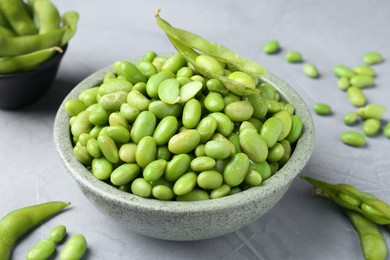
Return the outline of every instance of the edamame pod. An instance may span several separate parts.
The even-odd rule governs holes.
[[[77,12],[73,11],[67,11],[62,15],[62,19],[64,26],[66,29],[61,41],[61,46],[65,46],[74,35],[77,29],[78,19],[79,21],[79,15]]]
[[[0,3],[0,12],[2,13],[13,29],[18,35],[30,35],[38,33],[33,22],[26,11],[23,1],[2,0]]]
[[[34,20],[36,24],[39,29],[39,34],[40,34],[52,31],[60,28],[61,20],[61,18],[57,8],[55,6],[51,1],[43,0],[35,0],[33,3]]]

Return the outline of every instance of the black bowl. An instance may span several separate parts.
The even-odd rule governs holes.
[[[49,60],[30,71],[7,74],[0,74],[0,108],[8,110],[19,109],[33,104],[46,94],[53,82],[56,76],[61,61],[68,46],[65,46],[62,53],[57,53]]]

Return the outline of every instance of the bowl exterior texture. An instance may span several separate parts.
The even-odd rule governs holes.
[[[56,53],[51,59],[32,70],[24,72],[8,74],[0,74],[0,108],[7,110],[21,109],[34,103],[46,94],[53,82],[55,78],[62,59],[66,50],[65,46],[62,53]]]
[[[308,162],[312,152],[314,143],[314,124],[309,110],[303,101],[293,89],[273,74],[268,73],[264,80],[272,84],[279,92],[283,99],[295,105],[297,114],[302,118],[304,129],[290,160],[274,175],[265,181],[261,186],[252,188],[234,195],[212,200],[189,202],[163,201],[142,198],[119,190],[97,179],[80,163],[74,158],[68,122],[69,118],[64,109],[64,103],[70,99],[76,99],[82,90],[95,86],[101,82],[106,72],[113,72],[109,66],[93,74],[77,85],[64,100],[57,113],[54,126],[54,135],[56,147],[68,171],[75,180],[83,193],[91,202],[114,222],[123,224],[133,231],[148,236],[161,239],[182,241],[206,239],[219,236],[233,232],[251,223],[269,211],[286,193],[292,182]]]

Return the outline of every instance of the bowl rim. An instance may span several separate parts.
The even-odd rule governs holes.
[[[277,191],[279,187],[289,186],[307,164],[312,154],[314,148],[315,134],[314,123],[309,108],[297,92],[285,82],[275,75],[268,71],[262,80],[271,84],[276,88],[282,99],[294,104],[296,113],[300,116],[305,123],[303,127],[302,133],[290,158],[287,163],[274,174],[260,185],[243,191],[236,194],[214,199],[203,201],[162,201],[150,198],[143,198],[128,192],[122,191],[98,179],[82,164],[73,155],[73,148],[70,135],[69,118],[64,108],[66,101],[72,99],[76,99],[81,91],[96,86],[103,81],[105,73],[114,73],[112,64],[99,70],[87,77],[75,86],[64,99],[56,113],[53,130],[54,138],[56,149],[68,171],[78,184],[80,186],[87,189],[99,198],[111,201],[115,201],[120,204],[146,212],[160,211],[168,211],[171,213],[184,214],[199,212],[213,211],[217,209],[229,209],[237,207],[239,205],[255,202],[262,198],[270,196]],[[131,63],[140,59],[132,59]]]

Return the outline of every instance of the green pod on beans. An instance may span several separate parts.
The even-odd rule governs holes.
[[[74,35],[76,33],[78,21],[79,19],[79,15],[77,12],[73,11],[67,11],[61,16],[63,24],[66,29],[64,34],[61,40],[61,46],[65,46]]]
[[[339,192],[337,195],[339,198],[348,204],[350,204],[350,205],[358,207],[359,206],[362,204],[360,200],[343,192]]]
[[[361,134],[357,132],[353,131],[346,131],[342,133],[340,137],[342,141],[346,144],[357,147],[365,146],[366,145],[366,141],[364,136]]]
[[[217,128],[217,122],[214,118],[210,116],[205,116],[207,117],[202,118],[198,124],[196,128],[196,129],[199,133],[201,138],[200,141],[200,143],[206,143],[211,137],[215,132]]]
[[[130,82],[126,80],[116,79],[112,79],[102,83],[99,88],[98,94],[102,96],[106,95],[107,94],[116,92],[121,91],[129,92],[132,90],[133,86]]]
[[[87,242],[85,237],[81,234],[77,234],[73,236],[68,240],[60,254],[60,260],[79,259],[81,259],[85,253],[87,249]]]
[[[175,73],[181,68],[185,66],[186,62],[186,61],[182,55],[178,53],[175,53],[164,62],[161,68],[161,71],[169,71],[173,73]]]
[[[176,199],[178,201],[197,201],[206,200],[210,199],[210,196],[208,192],[204,190],[200,189],[194,189],[189,192],[185,194],[177,196]]]
[[[102,107],[104,109],[108,111],[119,111],[122,104],[125,103],[126,103],[128,93],[125,91],[116,91],[118,92],[109,93],[101,97],[98,102]]]
[[[276,40],[272,40],[268,42],[263,46],[263,52],[267,54],[274,54],[278,52],[279,50],[279,42]]]
[[[360,107],[365,105],[366,103],[366,97],[364,93],[362,92],[360,88],[352,86],[353,87],[349,87],[347,91],[348,98],[351,104],[357,107]]]
[[[100,180],[105,180],[109,179],[111,174],[113,170],[113,166],[111,162],[104,158],[94,158],[92,162],[92,168],[91,170],[95,177]]]
[[[182,114],[182,109],[181,105],[177,103],[175,104],[168,104],[160,100],[156,100],[151,102],[148,108],[149,111],[153,113],[156,117],[156,118],[161,120],[162,119],[167,116],[171,116],[180,117]]]
[[[167,116],[160,121],[156,127],[154,133],[153,132],[153,137],[155,140],[157,145],[162,145],[167,144],[170,139],[176,132],[179,126],[179,123],[176,117],[172,116]]]
[[[170,187],[163,185],[157,185],[152,188],[152,193],[153,197],[158,199],[159,200],[169,201],[173,199],[174,195],[173,191]]]
[[[354,71],[350,68],[344,65],[335,65],[333,68],[333,72],[337,77],[342,78],[340,77],[350,78],[355,75]]]
[[[193,190],[197,183],[197,174],[193,172],[188,172],[184,174],[177,179],[173,187],[173,190],[176,195],[183,195],[188,193]]]
[[[209,190],[211,189],[215,189],[219,187],[223,184],[223,178],[222,174],[215,170],[205,170],[207,171],[202,171],[197,177],[197,185],[203,189]]]
[[[150,163],[144,168],[143,173],[143,178],[147,181],[151,182],[159,180],[163,175],[164,174],[167,163],[167,161],[163,159],[158,159]]]
[[[99,147],[102,153],[107,160],[112,163],[115,164],[119,162],[119,154],[118,149],[113,139],[106,134],[100,134],[97,140],[99,145]]]
[[[213,117],[217,122],[217,131],[223,135],[225,136],[229,136],[232,132],[234,128],[234,124],[230,118],[226,115],[220,112],[214,112],[209,114],[209,116]]]
[[[137,90],[133,90],[129,92],[126,98],[127,103],[131,106],[135,107],[136,108],[140,111],[144,111],[148,109],[149,106],[151,101],[140,92]]]
[[[155,160],[156,156],[157,146],[155,140],[150,136],[145,136],[139,141],[136,152],[135,157],[137,164],[143,168],[144,168],[150,163]]]
[[[266,142],[257,131],[252,131],[244,130],[239,133],[239,139],[240,145],[242,149],[248,156],[251,160],[258,163],[259,162],[265,161],[268,155],[268,146]]]
[[[128,61],[118,61],[113,64],[113,66],[114,70],[117,75],[122,75],[130,82],[134,85],[135,84],[139,82],[146,82],[146,78],[145,78],[144,74],[142,74],[134,64]]]
[[[286,55],[285,57],[286,61],[290,62],[291,63],[297,63],[302,62],[303,58],[302,59],[302,54],[300,52],[294,51],[289,51]]]
[[[350,79],[350,84],[353,86],[361,88],[369,87],[373,85],[374,84],[374,80],[373,76],[371,76],[360,74],[359,74],[352,76]]]
[[[371,64],[369,65],[376,64],[377,64],[383,61],[383,58],[381,54],[377,52],[369,52],[365,54],[364,53],[363,60],[366,64]]]
[[[191,99],[185,103],[183,110],[182,118],[182,122],[183,126],[189,129],[194,128],[197,126],[200,120],[202,113],[201,105],[199,101],[196,99]]]
[[[176,134],[170,139],[168,143],[168,147],[169,151],[175,154],[188,153],[194,150],[199,143],[200,143],[200,135],[198,131],[193,129],[189,129]]]
[[[118,185],[119,186],[128,184],[136,178],[137,178],[141,171],[141,170],[140,166],[135,163],[125,163],[113,170],[110,176],[110,180],[114,185]]]
[[[142,178],[136,178],[131,184],[131,192],[136,195],[142,197],[146,198],[151,197],[152,193],[153,186],[152,185],[150,182],[148,182]]]
[[[358,109],[356,113],[362,118],[365,119],[370,118],[374,119],[381,120],[383,116],[387,111],[387,108],[384,106],[379,104],[375,104],[373,103],[371,104],[367,104],[367,105],[363,107]]]
[[[370,118],[365,120],[362,128],[363,132],[366,136],[372,136],[376,135],[379,131],[381,127],[381,123],[378,119]]]
[[[224,111],[225,114],[234,122],[242,122],[248,120],[252,117],[254,111],[253,107],[249,101],[243,100],[245,101],[239,101],[233,102],[225,106]]]
[[[249,157],[244,153],[238,153],[233,155],[227,164],[223,172],[224,182],[229,185],[232,186],[237,186],[241,184],[244,179],[247,172],[249,168]]]
[[[283,123],[280,118],[276,117],[269,117],[264,123],[260,131],[260,135],[265,142],[268,148],[269,148],[275,145],[278,140],[278,139],[282,132],[283,128]]]
[[[143,137],[148,136],[152,136],[155,130],[156,124],[156,118],[154,114],[152,112],[148,111],[142,111],[137,118],[134,123],[130,133],[131,137],[131,139],[134,143],[138,144]]]
[[[177,154],[179,155],[174,155],[171,161],[167,162],[167,163],[165,171],[165,179],[170,182],[174,182],[175,181],[181,176],[185,173],[186,173],[190,166],[191,161],[191,157],[187,154]]]
[[[296,142],[300,136],[301,135],[303,126],[301,118],[297,115],[293,115],[291,116],[292,124],[290,133],[286,136],[286,140],[290,142],[292,144]]]
[[[50,239],[43,239],[36,244],[30,249],[26,255],[26,260],[37,260],[48,259],[54,252],[56,248],[55,242]]]

